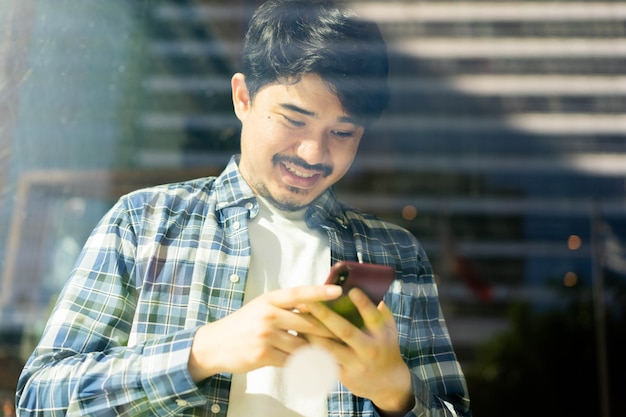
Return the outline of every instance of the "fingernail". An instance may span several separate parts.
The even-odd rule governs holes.
[[[350,290],[349,295],[354,301],[359,301],[363,299],[364,295],[363,293],[356,288],[354,288]]]
[[[342,294],[342,287],[335,285],[330,285],[326,286],[326,291],[327,295],[336,297]]]

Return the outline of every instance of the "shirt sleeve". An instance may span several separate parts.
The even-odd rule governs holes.
[[[17,407],[19,415],[40,416],[100,416],[173,415],[185,408],[202,404],[207,401],[187,372],[187,362],[196,329],[187,329],[171,334],[157,337],[140,344],[128,346],[137,300],[137,287],[133,280],[137,239],[128,211],[121,200],[101,221],[91,234],[49,319],[39,344],[28,361],[18,382]]]
[[[416,255],[403,257],[413,265],[405,264],[403,281],[388,294],[388,302],[395,314],[398,325],[399,341],[403,355],[411,371],[416,405],[408,416],[471,417],[470,403],[464,376],[455,354],[440,305],[437,288],[430,263],[420,245],[416,242]]]

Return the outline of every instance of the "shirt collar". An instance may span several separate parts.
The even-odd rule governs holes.
[[[220,210],[227,207],[244,205],[252,200],[256,203],[256,198],[254,193],[242,176],[238,167],[239,155],[233,155],[225,168],[215,181],[215,190],[217,198],[217,204],[216,208]]]

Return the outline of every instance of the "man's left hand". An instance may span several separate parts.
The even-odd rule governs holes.
[[[339,365],[341,382],[355,395],[370,399],[385,416],[405,415],[414,406],[414,399],[410,372],[400,353],[397,330],[393,315],[383,301],[376,307],[360,289],[356,288],[350,291],[349,296],[361,314],[365,324],[363,329],[358,328],[323,304],[319,303],[307,305],[307,309],[335,335],[337,339],[332,339],[314,336],[307,337],[310,343],[327,349],[334,357]]]

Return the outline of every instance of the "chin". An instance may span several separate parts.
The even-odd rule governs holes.
[[[305,203],[298,201],[294,201],[292,200],[268,198],[266,198],[273,206],[282,211],[291,212],[297,211],[307,206],[310,203]]]
[[[301,189],[293,188],[286,194],[276,196],[271,194],[260,194],[268,201],[277,208],[284,211],[296,211],[307,207],[315,198],[309,198],[308,192]]]

